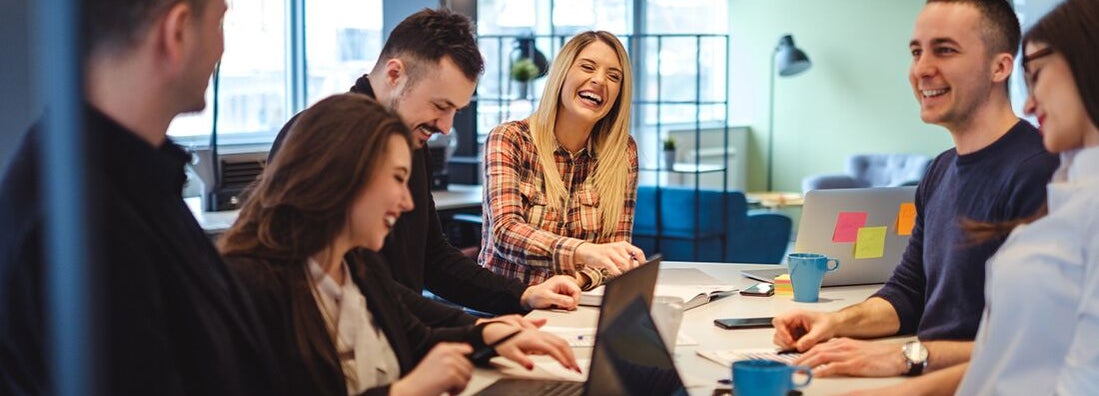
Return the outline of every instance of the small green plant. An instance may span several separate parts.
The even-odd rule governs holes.
[[[523,83],[534,80],[538,76],[539,70],[535,63],[529,58],[522,58],[516,61],[515,61],[511,68],[510,75],[513,80]]]
[[[672,151],[676,150],[676,141],[674,137],[670,136],[667,136],[663,141],[663,147],[664,151]]]

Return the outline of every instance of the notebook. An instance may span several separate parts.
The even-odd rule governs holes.
[[[582,395],[687,395],[686,390],[671,356],[657,331],[649,312],[659,268],[659,261],[647,263],[618,277],[607,284],[602,308],[598,319],[597,334],[589,368],[588,380],[584,382],[515,378],[507,378],[496,381],[477,395],[534,395],[549,394]]]
[[[795,252],[820,253],[840,261],[840,268],[825,275],[822,286],[834,286],[883,283],[888,280],[901,258],[908,244],[910,227],[915,218],[914,204],[916,186],[875,188],[811,190],[806,194],[794,250]],[[765,282],[772,282],[774,277],[788,272],[784,266],[773,269],[741,271],[743,276]],[[872,238],[874,233],[866,231],[877,231],[879,239]],[[865,248],[856,253],[856,249],[863,243]]]
[[[681,298],[684,302],[684,310],[694,308],[708,303],[714,299],[736,293],[739,289],[715,278],[695,268],[669,268],[660,270],[657,284],[653,295],[660,296],[672,296]],[[599,306],[604,293],[604,285],[582,293],[578,304],[588,306]]]

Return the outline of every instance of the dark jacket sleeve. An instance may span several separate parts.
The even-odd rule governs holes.
[[[29,394],[45,394],[49,387],[45,357],[46,351],[44,307],[45,299],[43,285],[40,231],[36,229],[19,235],[5,235],[6,239],[0,243],[12,244],[5,251],[10,257],[3,257],[3,269],[0,278],[0,330],[0,394],[10,395]]]
[[[889,279],[882,288],[871,296],[881,298],[892,304],[900,323],[898,334],[911,334],[916,332],[923,313],[927,282],[923,260],[924,238],[924,222],[926,185],[922,182],[917,188],[915,199],[915,204],[917,211],[916,221],[908,243],[900,262]]]
[[[380,255],[365,251],[360,253],[360,270],[355,277],[368,301],[368,306],[375,314],[380,326],[392,343],[402,343],[407,346],[417,364],[434,345],[440,342],[465,342],[475,346],[483,345],[481,326],[431,327],[426,325],[403,304],[401,299],[386,296],[401,296],[400,289],[409,290],[398,284],[393,278]]]
[[[393,289],[401,303],[410,311],[424,324],[432,327],[473,325],[478,318],[456,307],[435,301],[420,294],[397,282],[393,282]]]
[[[438,296],[476,310],[496,314],[522,314],[527,312],[521,305],[520,299],[527,286],[518,280],[496,274],[482,267],[451,245],[444,234],[432,199],[429,204],[428,216],[429,222],[426,234],[425,270],[424,274],[426,287]]]

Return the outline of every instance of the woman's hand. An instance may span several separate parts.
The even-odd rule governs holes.
[[[470,380],[473,370],[473,364],[465,357],[472,352],[472,348],[468,344],[456,343],[440,343],[435,345],[414,369],[407,375],[394,383],[390,388],[390,395],[428,395],[435,396],[446,393],[451,394],[457,394],[463,391]]]
[[[604,269],[612,276],[617,276],[628,270],[635,268],[646,261],[643,251],[629,243],[619,241],[605,244],[583,243],[576,248],[575,254],[579,262],[589,267]]]
[[[577,372],[581,371],[567,342],[563,339],[554,335],[533,329],[520,329],[516,327],[500,323],[492,323],[485,327],[483,332],[484,342],[490,345],[518,330],[522,332],[495,347],[497,354],[515,362],[530,370],[534,368],[533,362],[527,355],[549,355],[559,362],[562,366]]]

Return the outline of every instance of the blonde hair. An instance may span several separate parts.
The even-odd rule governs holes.
[[[605,236],[615,232],[625,202],[629,164],[628,151],[630,114],[632,94],[632,73],[629,58],[623,45],[613,34],[603,31],[588,31],[576,35],[563,46],[551,67],[544,92],[536,110],[529,118],[530,131],[545,176],[544,181],[549,207],[559,208],[566,194],[566,189],[556,165],[553,153],[558,145],[554,132],[557,112],[560,102],[561,92],[568,73],[581,50],[599,40],[614,49],[622,68],[622,81],[618,95],[609,113],[595,124],[591,137],[594,149],[595,171],[591,177],[592,183],[599,194],[599,212],[602,225],[600,234]]]

